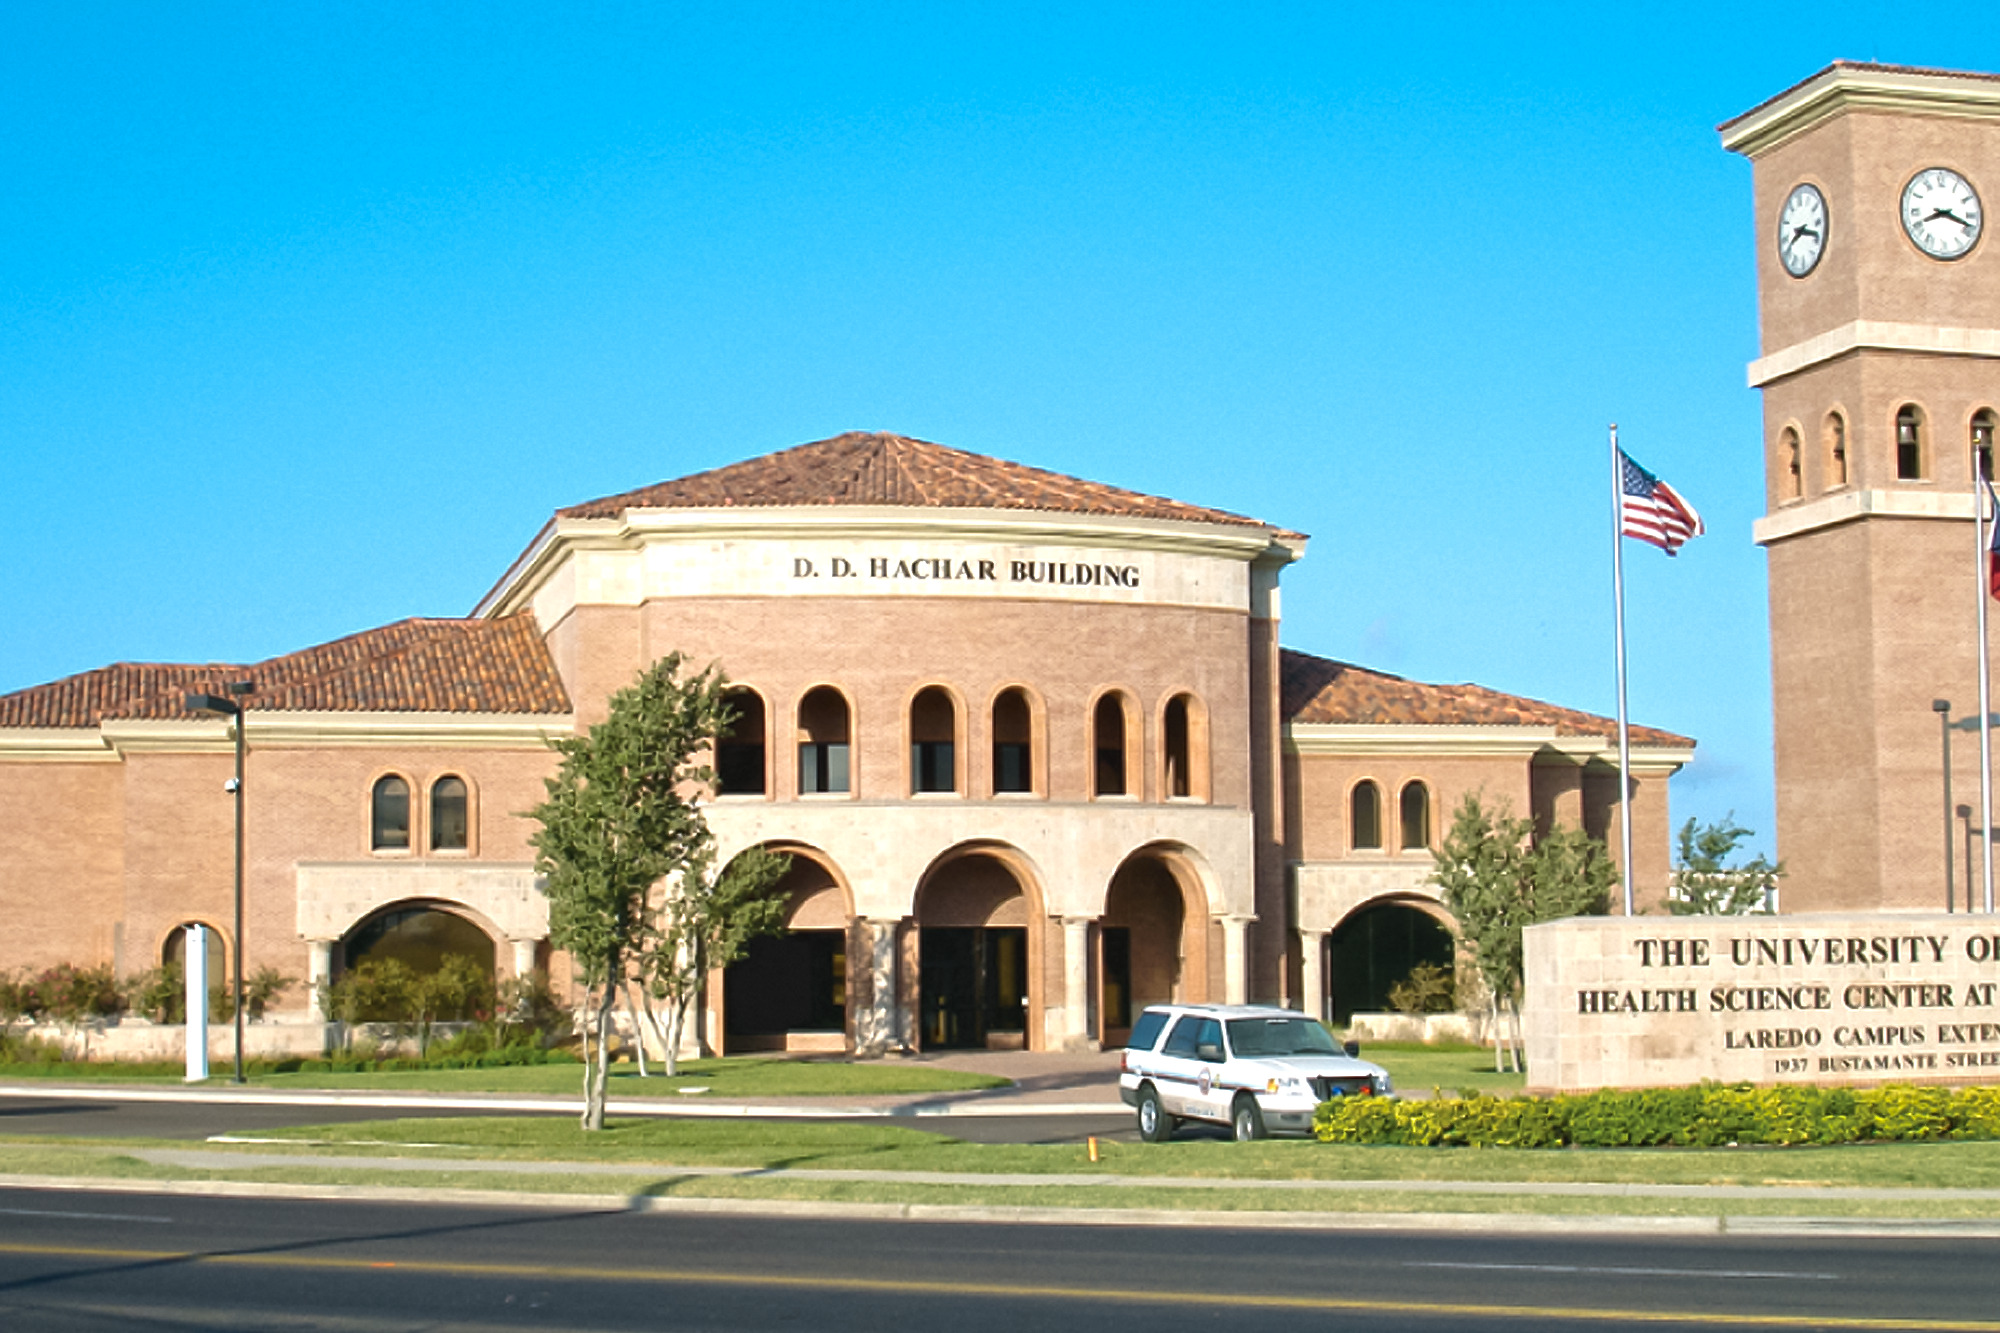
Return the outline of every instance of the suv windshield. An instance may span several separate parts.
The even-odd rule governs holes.
[[[1316,1022],[1305,1018],[1274,1018],[1231,1019],[1226,1023],[1231,1050],[1237,1058],[1300,1055],[1342,1055],[1326,1028]]]

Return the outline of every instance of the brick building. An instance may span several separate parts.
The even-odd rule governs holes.
[[[469,951],[501,976],[546,966],[564,984],[532,870],[527,811],[553,766],[546,739],[590,726],[643,667],[671,650],[727,671],[741,719],[718,757],[719,791],[704,807],[725,857],[756,844],[791,853],[789,928],[709,985],[707,1027],[726,1049],[1074,1048],[1119,1041],[1136,1007],[1158,999],[1281,1000],[1335,1018],[1375,1007],[1414,962],[1450,957],[1449,920],[1424,881],[1441,826],[1472,791],[1603,834],[1618,817],[1615,732],[1610,720],[1469,686],[1426,686],[1279,647],[1279,577],[1305,553],[1306,538],[1270,524],[895,436],[852,433],[557,512],[466,620],[410,620],[256,664],[114,665],[0,697],[0,791],[20,830],[0,851],[0,886],[13,928],[0,942],[0,967],[108,960],[126,974],[170,956],[185,922],[204,921],[232,948],[231,724],[185,710],[186,694],[246,680],[247,960],[317,981],[380,951]],[[1691,740],[1636,729],[1632,781],[1641,897],[1659,899],[1669,870],[1666,778],[1691,756]]]

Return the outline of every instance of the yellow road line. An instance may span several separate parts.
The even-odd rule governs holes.
[[[1390,1300],[1310,1295],[1248,1294],[1007,1283],[774,1274],[659,1268],[617,1268],[554,1264],[387,1260],[289,1254],[253,1254],[0,1244],[0,1255],[109,1261],[139,1264],[180,1263],[205,1266],[288,1269],[333,1272],[391,1271],[416,1275],[616,1282],[928,1296],[951,1296],[1105,1302],[1266,1310],[1390,1314],[1447,1318],[1503,1318],[1787,1329],[1917,1330],[1924,1333],[2000,1333],[2000,1322],[1985,1320],[1882,1318],[1822,1314],[1798,1315]]]

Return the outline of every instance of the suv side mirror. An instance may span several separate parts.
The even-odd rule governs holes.
[[[1357,1039],[1347,1039],[1342,1042],[1342,1049],[1349,1058],[1356,1058],[1360,1055],[1361,1045]]]

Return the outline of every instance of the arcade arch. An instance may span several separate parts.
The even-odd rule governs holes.
[[[1388,991],[1423,963],[1455,970],[1456,939],[1449,914],[1442,905],[1429,899],[1401,896],[1370,900],[1350,912],[1331,932],[1325,942],[1326,1013],[1322,1017],[1337,1026],[1347,1023],[1356,1012],[1380,1012],[1389,1009]]]
[[[460,906],[437,901],[402,900],[377,909],[351,927],[342,937],[334,953],[336,976],[375,959],[394,959],[422,976],[435,972],[447,954],[467,955],[491,980],[496,974],[496,937]]]
[[[1016,850],[995,844],[973,844],[952,849],[933,862],[915,892],[915,966],[904,971],[905,1004],[914,1014],[919,1049],[1040,1049],[1044,1000],[1042,984],[1044,918],[1039,883],[1027,859]]]
[[[1134,1016],[1147,1005],[1168,1002],[1201,1002],[1214,998],[1209,985],[1209,911],[1197,870],[1186,853],[1166,845],[1134,851],[1115,871],[1107,888],[1104,910],[1097,933],[1097,1039],[1106,1049],[1124,1044]]]
[[[812,848],[774,843],[768,850],[789,855],[792,861],[777,888],[788,900],[783,933],[750,940],[743,957],[723,971],[721,1030],[723,1052],[754,1050],[846,1050],[851,1027],[848,966],[852,913],[851,892],[833,864]]]

